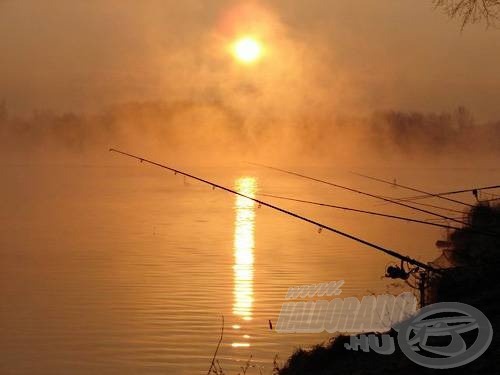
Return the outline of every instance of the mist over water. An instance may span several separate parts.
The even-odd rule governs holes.
[[[397,163],[444,160],[472,165],[478,161],[491,163],[497,154],[500,117],[498,110],[499,60],[498,30],[472,26],[461,34],[426,2],[368,2],[357,12],[352,12],[351,2],[343,1],[328,4],[293,1],[231,1],[201,2],[150,1],[144,4],[111,0],[98,3],[54,1],[49,5],[29,0],[0,2],[0,30],[9,37],[1,38],[3,68],[0,72],[0,143],[3,156],[14,160],[35,153],[37,159],[50,157],[51,153],[81,158],[115,146],[175,161],[275,160],[286,163],[362,164],[366,162]],[[231,42],[249,34],[262,43],[263,54],[260,60],[250,65],[236,61],[230,51]]]
[[[119,105],[97,114],[73,113],[60,114],[48,111],[37,111],[25,117],[9,116],[5,104],[0,111],[1,145],[4,161],[51,160],[52,156],[78,160],[98,160],[105,165],[110,157],[102,153],[110,147],[117,147],[147,156],[154,156],[164,161],[217,164],[221,162],[268,161],[289,164],[328,165],[334,162],[337,169],[342,166],[393,163],[401,166],[418,164],[437,163],[457,167],[494,166],[500,153],[500,121],[491,123],[479,123],[465,107],[459,107],[452,113],[428,113],[392,111],[376,112],[369,116],[338,116],[316,121],[317,113],[311,113],[309,118],[301,118],[289,123],[278,123],[269,118],[257,123],[245,118],[244,113],[222,103],[168,102],[140,102]]]

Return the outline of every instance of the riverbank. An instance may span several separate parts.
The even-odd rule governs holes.
[[[448,238],[450,245],[445,251],[445,256],[454,266],[445,271],[441,277],[433,282],[435,302],[462,302],[476,307],[488,317],[493,327],[493,340],[488,350],[479,358],[464,366],[449,370],[454,373],[487,374],[496,372],[500,364],[500,342],[495,332],[500,326],[500,280],[498,276],[500,257],[500,206],[478,204],[470,210],[466,218],[469,225],[450,233]],[[426,374],[436,371],[413,363],[396,345],[395,352],[390,355],[381,355],[374,352],[353,351],[344,348],[350,341],[350,336],[337,336],[326,344],[319,345],[310,350],[298,349],[279,371],[280,375],[367,374]],[[397,342],[397,333],[393,329],[389,334]]]

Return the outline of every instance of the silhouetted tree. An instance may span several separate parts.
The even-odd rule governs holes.
[[[500,0],[432,0],[437,7],[442,9],[452,18],[459,18],[462,22],[462,29],[468,24],[483,22],[484,21],[488,26],[493,25],[500,15]]]

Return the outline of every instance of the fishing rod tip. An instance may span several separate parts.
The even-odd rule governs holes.
[[[260,164],[255,162],[249,161],[244,161],[245,164],[247,164],[255,166],[263,166]]]

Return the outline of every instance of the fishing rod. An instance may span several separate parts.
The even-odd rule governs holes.
[[[378,178],[359,173],[355,172],[349,172],[355,175],[375,181],[390,185],[411,191],[424,194],[430,196],[434,194],[432,193],[411,187],[396,183],[396,181],[392,182]],[[436,198],[438,198],[451,202],[456,203],[470,207],[473,207],[473,205],[457,200],[443,196],[436,196]]]
[[[427,203],[412,201],[414,200],[410,201],[412,205],[416,205],[420,206],[433,208],[450,212],[462,214],[464,212],[461,210],[454,209],[452,208],[439,206]],[[401,198],[387,198],[389,199],[400,202],[409,202],[405,199]],[[384,202],[380,204],[383,205],[390,204],[390,202]]]
[[[253,201],[262,206],[265,206],[277,211],[314,225],[318,227],[321,231],[323,229],[375,249],[409,264],[430,271],[439,273],[442,271],[408,256],[405,256],[395,251],[365,240],[327,225],[318,222],[303,216],[287,210],[253,197],[248,196],[237,191],[191,174],[179,170],[157,162],[116,149],[112,148],[108,150],[137,160],[143,163],[143,162],[171,171],[176,175],[178,174],[206,184],[210,186],[214,189],[219,189],[230,193]]]
[[[441,222],[439,221],[443,222],[447,222],[446,221],[445,219],[437,218],[428,218],[430,219],[425,219],[426,222]],[[456,218],[459,219],[459,217]]]
[[[500,197],[496,198],[490,199],[483,201],[480,202],[488,202],[486,203],[498,201],[500,200]]]
[[[256,163],[249,163],[249,164],[262,167],[273,170],[307,179],[324,184],[342,189],[362,195],[370,197],[401,206],[424,213],[434,216],[449,220],[469,227],[469,224],[463,221],[454,219],[444,215],[427,210],[412,206],[408,204],[384,197],[380,196],[374,194],[361,191],[356,189],[333,183],[332,182],[309,176],[295,172],[282,169],[262,164]]]
[[[499,237],[500,233],[483,231],[478,230],[474,228],[471,224],[461,220],[453,218],[437,213],[412,206],[405,203],[373,194],[365,192],[316,178],[290,171],[278,168],[257,163],[248,163],[254,165],[259,166],[273,170],[307,179],[353,192],[363,195],[375,198],[380,200],[398,205],[422,212],[451,221],[458,223],[470,228],[471,231],[478,234],[481,234],[493,237]]]
[[[500,188],[500,185],[493,185],[495,186],[490,186],[474,188],[461,190],[452,191],[440,193],[415,196],[403,198],[400,199],[405,200],[415,200],[428,198],[435,197],[440,197],[459,194],[461,193],[474,192],[479,192],[479,191],[495,189]]]
[[[453,229],[457,230],[462,228],[443,224],[434,223],[426,221],[401,216],[393,215],[371,211],[358,209],[319,202],[312,201],[299,199],[290,197],[285,197],[271,194],[259,193],[258,195],[277,199],[290,201],[307,204],[314,205],[331,208],[353,212],[383,217],[408,222],[418,223],[420,224],[448,229]]]

